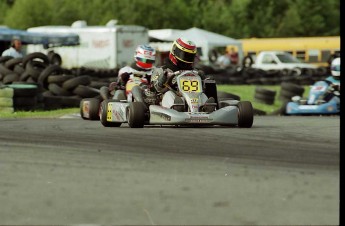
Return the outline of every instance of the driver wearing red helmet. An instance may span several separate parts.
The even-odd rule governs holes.
[[[196,70],[194,67],[194,63],[197,53],[197,48],[194,42],[183,38],[179,38],[175,40],[170,51],[169,56],[166,60],[165,65],[162,66],[160,70],[158,68],[154,73],[152,78],[152,82],[155,88],[158,93],[164,93],[165,96],[170,96],[174,99],[174,103],[170,103],[169,105],[163,107],[171,108],[175,105],[180,105],[184,103],[182,99],[173,92],[165,88],[165,84],[167,81],[169,73],[175,72],[181,70]],[[211,103],[209,104],[215,103],[215,99],[212,97],[208,98],[203,92],[202,97],[206,103]],[[206,78],[203,71],[197,69],[198,73],[202,80]]]

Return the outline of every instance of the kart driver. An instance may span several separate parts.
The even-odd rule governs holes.
[[[181,97],[177,96],[173,91],[169,90],[164,86],[167,81],[169,76],[171,76],[171,73],[181,70],[197,70],[193,67],[197,52],[196,46],[194,42],[183,38],[178,38],[173,44],[170,51],[169,56],[166,60],[164,65],[161,67],[162,71],[158,69],[153,72],[154,74],[151,79],[154,87],[158,93],[164,94],[163,98],[170,98],[175,101],[173,103],[169,103],[162,101],[162,107],[173,108],[179,111],[183,111],[183,108],[175,108],[174,105],[183,105],[184,103]],[[203,92],[202,98],[205,99],[206,103],[210,103],[212,108],[212,104],[215,103],[215,99],[212,97],[208,98]],[[198,74],[202,80],[205,80],[205,76],[203,71],[198,70]],[[204,109],[204,111],[213,111],[208,109]]]
[[[113,95],[113,99],[121,99],[120,96],[125,97],[125,87],[128,80],[133,77],[133,73],[138,72],[147,72],[143,75],[142,79],[146,80],[149,84],[150,80],[155,61],[156,53],[155,49],[149,45],[145,45],[141,45],[137,46],[134,57],[134,62],[130,66],[128,65],[120,69],[118,73],[118,80],[109,84],[109,87],[102,87],[100,91],[101,95],[103,99],[109,99],[109,94]]]
[[[331,74],[333,74],[325,79],[325,80],[329,85],[329,92],[326,96],[325,94],[324,100],[327,101],[329,100],[335,95],[340,97],[340,66],[341,64],[340,57],[338,57],[333,60],[331,64]]]

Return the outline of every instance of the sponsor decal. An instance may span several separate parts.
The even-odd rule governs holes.
[[[89,101],[85,101],[84,103],[83,101],[83,111],[85,112],[89,112],[89,106],[90,102]]]
[[[326,87],[324,86],[315,86],[311,89],[314,91],[322,91],[326,90]]]
[[[194,123],[208,123],[213,120],[211,119],[207,116],[192,116],[184,121],[187,121],[185,122]]]
[[[192,77],[197,76],[195,74],[191,73],[187,73],[182,76],[185,76]]]
[[[200,99],[196,98],[192,98],[190,99],[191,103],[198,103],[198,100]]]
[[[312,109],[313,110],[318,108],[318,106],[308,105],[302,105],[298,107],[303,110],[307,110]]]
[[[123,46],[126,47],[131,47],[135,44],[133,44],[133,40],[123,40]]]
[[[94,48],[104,48],[108,46],[109,46],[110,42],[109,40],[92,40],[92,44]]]

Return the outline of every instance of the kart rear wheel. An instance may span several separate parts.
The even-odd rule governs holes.
[[[88,120],[86,119],[93,120],[99,120],[99,109],[100,103],[99,99],[95,98],[85,98],[81,100],[80,105],[80,114],[83,119]]]
[[[131,102],[129,105],[127,113],[128,125],[132,128],[142,128],[144,127],[145,117],[146,106],[141,102]]]
[[[106,127],[120,127],[122,123],[118,122],[111,122],[107,121],[108,105],[109,102],[116,102],[113,100],[104,100],[103,102],[102,100],[100,107],[100,111],[99,116],[100,114],[100,120],[103,126]]]
[[[247,101],[240,101],[238,104],[238,127],[245,128],[251,128],[253,124],[253,108],[251,102]]]

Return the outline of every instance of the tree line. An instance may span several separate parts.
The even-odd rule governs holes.
[[[228,36],[236,39],[255,37],[259,38],[274,37],[340,36],[340,0],[218,0],[91,0],[0,0],[0,24],[17,29],[26,29],[30,27],[49,25],[70,25],[77,20],[85,20],[90,25],[105,25],[109,20],[114,19],[118,20],[118,24],[128,25],[133,24],[145,26],[149,29],[185,29],[196,27]]]

